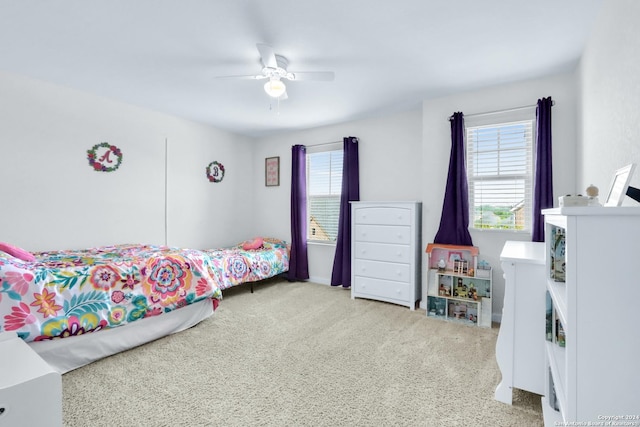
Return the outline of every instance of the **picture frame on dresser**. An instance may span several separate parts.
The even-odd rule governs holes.
[[[603,206],[621,206],[628,190],[630,181],[636,166],[634,162],[617,170],[614,175]]]

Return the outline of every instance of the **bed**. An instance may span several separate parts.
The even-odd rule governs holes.
[[[259,246],[247,248],[247,241],[230,248],[205,250],[183,249],[165,246],[130,244],[87,249],[30,253],[0,242],[0,331],[14,331],[57,371],[64,373],[104,357],[191,327],[212,315],[222,297],[222,289],[275,276],[288,270],[288,247],[286,242],[266,238]]]
[[[212,269],[211,273],[221,290],[249,282],[253,293],[253,283],[276,276],[288,271],[289,265],[289,246],[285,241],[273,238],[263,238],[259,237],[238,244],[230,248],[210,249],[204,252],[210,257]]]
[[[14,331],[59,372],[65,372],[105,356],[189,327],[211,315],[221,297],[221,291],[211,274],[210,258],[201,251],[150,245],[117,245],[81,250],[37,252],[19,258],[0,249],[0,331]]]

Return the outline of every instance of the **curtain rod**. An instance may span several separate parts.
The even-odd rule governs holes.
[[[491,111],[489,112],[478,113],[466,115],[464,115],[465,118],[472,117],[476,117],[488,115],[497,114],[516,111],[533,108],[537,107],[537,105],[528,105],[526,106],[516,107],[508,109]],[[453,115],[452,115],[448,117],[448,121],[451,121],[453,119]],[[555,105],[555,101],[553,99],[552,102],[552,106]]]
[[[305,146],[310,147],[322,146],[327,145],[329,145],[341,143],[344,141],[332,141],[334,142],[321,143],[317,144],[307,145],[305,143]]]
[[[344,142],[342,141],[332,141],[334,142],[330,142],[315,144],[309,145],[305,144],[301,144],[304,145],[306,149],[306,147],[316,147],[328,145],[340,144]],[[356,137],[349,137],[352,138],[356,141],[352,141],[354,142],[358,142],[358,138]]]
[[[310,145],[306,144],[302,144],[306,147],[315,147],[329,145],[338,144],[344,142],[342,141],[335,141],[333,142],[329,142],[316,144]]]

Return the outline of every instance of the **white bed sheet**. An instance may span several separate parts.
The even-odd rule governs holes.
[[[27,343],[37,353],[54,369],[63,374],[103,358],[135,347],[160,338],[192,327],[213,314],[213,304],[211,300],[206,299],[162,315],[142,319],[119,327],[67,338]]]

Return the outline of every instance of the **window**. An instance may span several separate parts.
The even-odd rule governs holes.
[[[466,127],[467,160],[469,193],[470,227],[477,229],[494,229],[527,231],[532,229],[532,183],[533,171],[532,160],[533,120],[524,120],[505,123]]]
[[[343,153],[342,148],[335,149],[339,144],[332,144],[328,146],[324,145],[325,151],[312,152],[314,147],[308,147],[307,154],[307,189],[308,207],[307,211],[308,217],[308,240],[335,242],[337,238],[342,181]]]

